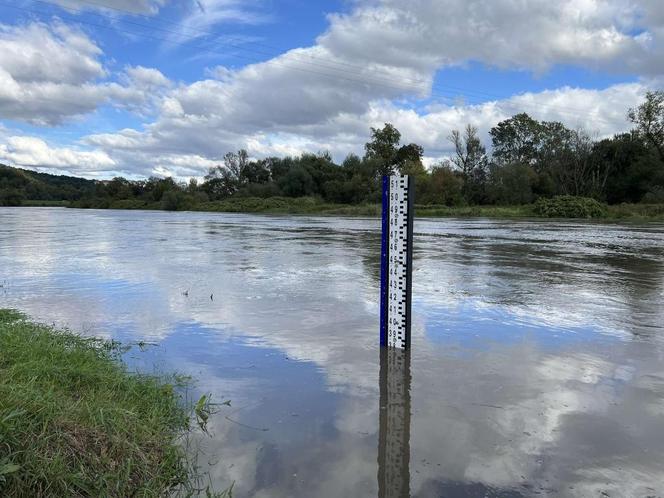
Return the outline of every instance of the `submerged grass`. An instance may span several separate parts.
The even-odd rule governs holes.
[[[26,321],[26,316],[11,310],[0,310],[0,496],[31,497],[96,496],[121,497],[148,497],[167,496],[175,492],[186,495],[194,495],[193,481],[196,477],[183,441],[190,429],[189,413],[178,392],[184,380],[175,376],[167,378],[129,373],[119,357],[121,351],[117,343],[82,337],[68,331]]]

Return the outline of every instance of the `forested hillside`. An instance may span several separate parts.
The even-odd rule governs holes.
[[[57,201],[59,200],[74,201],[86,196],[92,196],[95,192],[95,182],[87,179],[61,175],[55,175],[11,167],[0,164],[0,205],[19,205],[25,200]]]

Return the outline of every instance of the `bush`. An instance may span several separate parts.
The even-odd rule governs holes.
[[[557,196],[549,199],[541,198],[535,203],[534,210],[537,215],[553,218],[592,218],[601,217],[606,215],[606,207],[595,199],[582,197],[570,196]]]

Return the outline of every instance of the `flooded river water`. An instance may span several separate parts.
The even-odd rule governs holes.
[[[210,419],[209,436],[201,437],[199,463],[220,490],[235,481],[234,497],[505,497],[552,496],[664,497],[664,224],[607,224],[547,221],[415,220],[412,350],[409,357],[381,358],[378,345],[380,220],[362,219],[132,211],[91,211],[56,208],[0,208],[0,306],[22,309],[36,319],[128,343],[143,341],[156,345],[129,351],[127,360],[140,371],[178,371],[196,378],[195,393],[212,393],[214,402],[232,401]]]

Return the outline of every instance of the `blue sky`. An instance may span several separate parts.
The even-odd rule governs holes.
[[[3,0],[0,4],[0,161],[18,166],[91,177],[171,175],[181,178],[201,176],[228,151],[246,147],[252,157],[328,151],[339,161],[349,152],[361,153],[371,127],[392,121],[406,140],[423,144],[427,165],[443,158],[451,151],[447,135],[468,123],[478,127],[488,146],[488,130],[499,121],[524,110],[538,119],[559,120],[572,127],[583,127],[597,137],[627,130],[626,111],[639,102],[646,90],[663,87],[664,9],[657,0],[577,0],[516,2],[512,0],[366,0],[315,2],[300,0]]]

